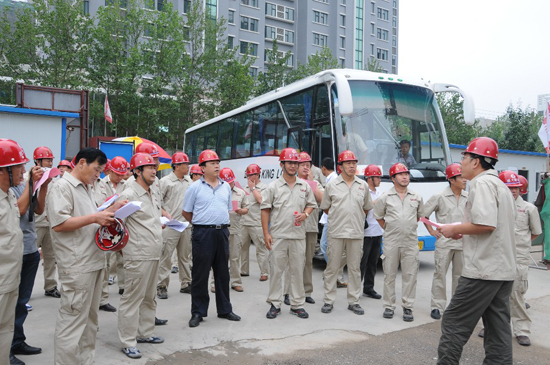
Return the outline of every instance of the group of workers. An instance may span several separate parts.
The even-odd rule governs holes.
[[[61,299],[55,330],[55,364],[93,364],[99,310],[118,311],[108,301],[108,286],[116,275],[119,287],[118,330],[122,352],[130,358],[141,358],[138,343],[160,344],[165,340],[155,334],[155,327],[168,321],[156,317],[156,299],[167,299],[174,254],[182,293],[192,294],[190,327],[197,327],[207,317],[211,291],[215,294],[217,317],[238,322],[242,318],[233,312],[229,291],[244,292],[242,276],[249,276],[249,243],[255,243],[261,282],[269,281],[267,319],[279,317],[283,303],[290,305],[290,314],[308,319],[305,303],[313,304],[312,260],[317,248],[319,214],[323,211],[320,248],[326,259],[322,313],[331,314],[337,299],[337,287],[347,287],[348,310],[358,315],[365,314],[360,302],[361,295],[383,301],[383,318],[393,319],[396,307],[395,280],[401,266],[403,320],[412,322],[419,265],[418,221],[435,213],[437,223],[424,220],[429,233],[437,238],[431,304],[431,318],[442,319],[442,334],[438,351],[440,364],[458,364],[463,347],[482,317],[487,362],[511,365],[511,313],[513,333],[520,345],[529,345],[530,321],[525,302],[530,241],[542,232],[536,207],[520,198],[528,183],[512,171],[495,172],[499,146],[492,139],[483,137],[472,140],[464,152],[461,164],[452,164],[445,168],[449,186],[424,203],[420,195],[408,188],[410,172],[405,162],[395,163],[388,172],[394,187],[382,193],[379,188],[382,176],[380,166],[370,165],[358,172],[356,154],[348,150],[339,153],[336,165],[331,158],[325,158],[317,169],[308,153],[285,147],[278,156],[283,175],[267,185],[260,180],[261,167],[253,163],[246,168],[247,185],[243,188],[237,183],[232,169],[220,167],[220,159],[214,150],[201,151],[198,165],[190,166],[188,155],[179,151],[172,156],[172,173],[158,180],[159,152],[155,145],[145,142],[138,144],[130,162],[119,156],[109,160],[101,150],[85,147],[72,160],[59,162],[60,177],[52,177],[53,151],[43,146],[33,151],[35,166],[25,175],[26,154],[16,141],[0,138],[0,363],[25,364],[14,355],[38,355],[42,349],[28,345],[22,329],[40,260],[39,244],[44,262],[44,295]],[[384,271],[383,296],[374,291],[374,278],[379,257]],[[159,217],[190,225],[182,231],[165,227]],[[447,307],[446,273],[452,264],[452,299]],[[116,212],[130,203],[140,207],[122,218],[114,217]],[[37,190],[33,188],[46,172],[50,174]],[[347,265],[348,284],[341,278]]]

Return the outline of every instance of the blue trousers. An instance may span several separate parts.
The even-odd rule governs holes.
[[[192,239],[192,277],[191,292],[192,302],[191,313],[196,314],[202,317],[207,317],[210,298],[208,284],[210,268],[213,269],[215,284],[215,295],[216,299],[217,313],[223,315],[232,312],[232,306],[230,302],[229,289],[229,283],[230,279],[228,266],[229,258],[229,232],[228,228],[221,229],[193,226]]]
[[[327,238],[328,228],[328,223],[323,226],[323,228],[322,235],[320,241],[320,245],[321,251],[324,257],[326,262],[328,263],[328,257],[326,253],[328,244]]]
[[[19,294],[15,310],[15,314],[14,337],[12,343],[12,348],[22,344],[26,339],[24,332],[23,325],[27,317],[28,313],[26,306],[30,298],[32,293],[36,275],[40,261],[40,255],[38,251],[24,255],[23,258],[19,288]]]

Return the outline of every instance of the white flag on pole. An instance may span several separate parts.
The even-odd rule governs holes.
[[[548,124],[550,121],[550,102],[547,103],[547,108],[545,109],[544,114],[543,122],[539,130],[538,135],[542,142],[546,150],[547,154],[550,154],[550,128]]]
[[[108,101],[108,99],[107,95],[106,95],[104,107],[104,114],[105,118],[108,122],[112,124],[112,116]]]

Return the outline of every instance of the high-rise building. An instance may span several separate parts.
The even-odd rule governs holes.
[[[244,54],[248,50],[251,55],[257,58],[251,68],[251,74],[255,75],[265,69],[266,51],[273,48],[273,40],[277,40],[279,51],[292,53],[288,63],[290,67],[295,67],[300,63],[307,63],[308,56],[320,51],[324,46],[328,47],[343,68],[366,69],[371,58],[377,60],[379,67],[388,73],[398,73],[398,32],[399,0],[155,0],[154,9],[162,9],[163,4],[170,1],[178,12],[185,14],[190,10],[192,1],[202,1],[206,12],[217,18],[224,17],[227,21],[227,38],[230,46],[239,48],[239,52]],[[93,15],[100,6],[112,3],[112,0],[84,0],[85,11]]]

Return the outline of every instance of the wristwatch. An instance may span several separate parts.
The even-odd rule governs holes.
[[[309,217],[309,214],[306,212],[303,213],[307,216],[305,217]]]
[[[252,189],[251,187],[251,192],[253,192],[256,188],[257,187],[253,187]]]

